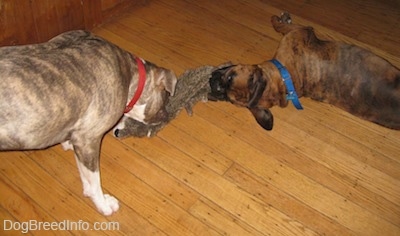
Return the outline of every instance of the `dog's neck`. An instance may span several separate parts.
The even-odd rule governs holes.
[[[137,57],[135,57],[135,60],[137,64],[139,77],[138,85],[136,90],[132,98],[126,107],[124,111],[124,113],[127,113],[132,110],[133,107],[139,99],[144,89],[146,80],[146,70],[143,62],[141,58]]]
[[[286,99],[292,101],[293,105],[299,110],[302,110],[303,108],[299,100],[295,87],[294,87],[292,79],[288,70],[276,59],[269,60],[279,71],[283,81],[286,87],[287,93]]]

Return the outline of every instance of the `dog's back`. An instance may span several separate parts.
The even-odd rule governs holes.
[[[319,101],[323,101],[332,104],[360,117],[393,129],[400,129],[400,70],[384,59],[363,48],[339,42],[319,40],[311,27],[280,23],[273,16],[274,28],[284,31],[284,36],[276,53],[276,57],[282,60],[287,67],[292,69],[293,79],[302,81],[303,86],[299,91],[302,96],[306,96]]]
[[[306,83],[305,95],[317,100],[324,101],[334,105],[340,107],[349,112],[360,117],[390,128],[396,129],[400,129],[400,70],[384,59],[363,48],[353,45],[337,42],[319,41],[312,32],[308,42],[308,55],[298,55],[299,58],[307,57],[309,61],[299,60],[301,65],[299,71],[307,71],[307,77],[303,78]],[[304,27],[305,32],[310,30]]]
[[[305,82],[303,94],[316,100],[326,102],[332,104],[360,117],[390,128],[396,129],[400,129],[400,70],[395,67],[387,61],[367,50],[354,45],[350,45],[342,43],[320,41],[313,35],[306,46],[306,55],[299,53],[296,55],[293,51],[293,57],[298,59],[296,65],[297,69],[296,73],[301,71],[304,75],[297,74]],[[310,31],[306,27],[303,31]]]
[[[19,149],[31,149],[42,148],[59,143],[71,138],[72,133],[80,129],[90,130],[93,134],[104,132],[119,118],[114,115],[107,116],[102,120],[103,124],[92,124],[90,117],[100,116],[111,110],[122,110],[125,102],[120,100],[125,96],[112,96],[116,93],[123,93],[129,85],[130,78],[123,78],[124,70],[129,70],[130,65],[119,65],[121,62],[120,57],[126,59],[129,55],[115,46],[85,31],[72,31],[60,35],[43,44],[0,48],[0,150]],[[126,81],[117,80],[112,78],[122,78]],[[101,99],[100,96],[109,99]]]
[[[356,46],[344,44],[340,44],[338,51],[338,56],[336,68],[330,72],[331,81],[327,83],[330,88],[336,95],[335,101],[331,101],[330,103],[337,105],[354,114],[360,117],[390,128],[396,129],[400,129],[400,70],[382,58],[365,49]]]

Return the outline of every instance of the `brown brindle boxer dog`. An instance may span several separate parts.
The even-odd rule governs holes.
[[[356,46],[337,42],[324,41],[317,38],[312,27],[291,24],[289,13],[284,13],[279,17],[274,15],[271,19],[272,25],[276,31],[284,35],[273,60],[266,61],[258,65],[236,65],[227,67],[214,71],[210,79],[211,91],[209,98],[213,100],[227,100],[234,104],[248,108],[262,127],[270,131],[273,126],[273,117],[269,108],[275,105],[286,108],[289,97],[297,107],[296,99],[303,96],[335,105],[359,117],[392,129],[400,129],[400,70],[371,52]],[[292,78],[294,86],[291,90],[287,79],[288,75]]]

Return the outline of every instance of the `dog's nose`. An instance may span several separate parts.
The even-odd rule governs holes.
[[[221,79],[219,77],[215,76],[211,77],[213,78],[210,78],[209,82],[211,90],[211,91],[208,95],[209,100],[212,101],[216,101],[220,100],[222,101],[227,100],[226,89],[223,84]]]
[[[115,137],[119,137],[120,130],[119,129],[115,129],[114,131],[114,135]]]
[[[222,93],[224,89],[223,88],[221,84],[221,79],[213,77],[211,78],[210,78],[209,82],[212,92],[217,93]]]

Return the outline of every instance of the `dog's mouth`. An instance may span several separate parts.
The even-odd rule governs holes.
[[[124,137],[130,135],[138,137],[142,137],[149,136],[148,131],[155,127],[160,125],[170,119],[170,114],[165,107],[160,108],[157,113],[150,117],[143,120],[139,120],[128,116],[124,116],[115,127],[113,130],[113,135],[118,138]]]
[[[122,124],[113,129],[113,133],[114,137],[119,138],[125,138],[129,136],[142,137],[150,137],[152,130],[152,128],[156,126],[157,125],[148,125],[134,119],[130,118],[126,117],[128,118],[125,118]]]
[[[165,109],[163,109],[150,119],[143,122],[134,119],[129,117],[124,118],[121,122],[123,122],[121,124],[116,126],[113,131],[113,135],[118,138],[122,138],[130,135],[138,137],[150,137],[151,133],[151,130],[155,127],[161,125],[164,120],[165,122],[168,118],[169,114]]]
[[[229,101],[227,96],[226,92],[214,91],[210,91],[212,92],[208,93],[208,100],[211,101]]]
[[[148,119],[145,119],[146,126],[147,125],[151,125],[153,126],[158,125],[164,121],[166,121],[168,119],[169,115],[168,111],[165,108],[165,106],[161,108],[155,115]]]

